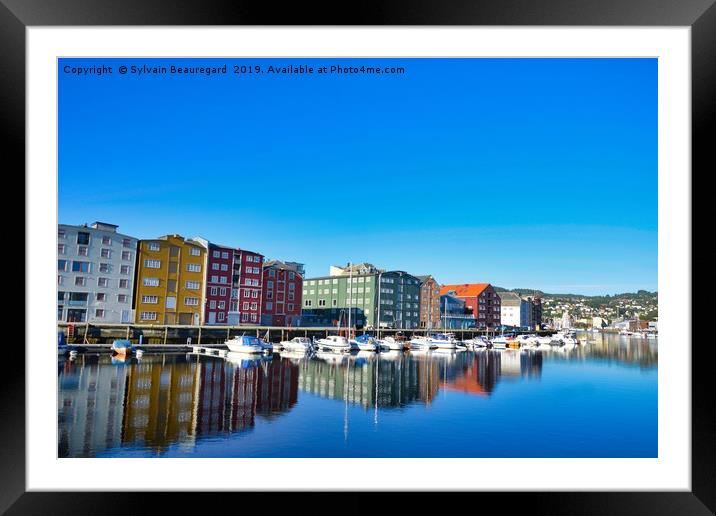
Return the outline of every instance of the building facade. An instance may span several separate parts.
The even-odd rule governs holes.
[[[533,304],[531,299],[522,298],[520,295],[514,292],[498,292],[501,303],[501,325],[518,328],[527,328],[531,327]]]
[[[476,284],[465,284],[443,285],[441,288],[441,294],[452,293],[454,296],[464,300],[466,304],[466,308],[472,313],[475,319],[477,328],[495,328],[501,326],[501,304],[500,299],[493,287],[487,283],[478,283]]]
[[[138,239],[117,232],[118,225],[96,222],[90,225],[58,225],[58,296],[57,315],[58,321],[67,322],[112,323],[131,323],[134,319],[132,308],[132,297]]]
[[[206,249],[205,302],[203,313],[203,323],[207,325],[255,325],[261,322],[262,284],[262,267],[264,259],[263,255],[252,251],[220,245],[198,236],[191,239]]]
[[[135,319],[136,323],[179,325],[199,325],[202,321],[203,304],[205,299],[206,249],[197,242],[185,239],[178,235],[168,235],[152,240],[139,240],[136,264],[137,274],[135,280],[136,287],[134,291],[133,306],[135,310]]]
[[[440,327],[441,305],[440,286],[433,276],[429,275],[416,276],[422,282],[420,293],[420,318],[419,327],[429,329]]]
[[[363,263],[344,267],[331,266],[331,275],[306,279],[303,283],[303,313],[304,319],[314,325],[340,325],[345,327],[350,309],[351,326],[375,328],[418,328],[420,319],[420,279],[403,271],[384,271],[370,264]]]
[[[449,292],[440,296],[440,312],[441,318],[440,323],[440,327],[448,329],[463,329],[475,327],[475,320],[471,310],[466,308],[466,304],[464,300],[456,297]]]
[[[263,300],[261,321],[262,325],[273,326],[293,326],[298,324],[301,313],[303,282],[302,274],[298,271],[303,269],[302,265],[294,262],[284,262],[276,260],[263,262],[263,275],[262,296]]]

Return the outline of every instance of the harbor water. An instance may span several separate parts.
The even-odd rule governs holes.
[[[144,353],[142,357],[114,358],[105,352],[58,358],[58,457],[657,457],[657,340],[598,334],[579,336],[591,340],[572,349],[555,347],[547,350],[518,349],[469,351],[322,353],[310,356],[282,353],[260,358],[226,358],[185,353]]]

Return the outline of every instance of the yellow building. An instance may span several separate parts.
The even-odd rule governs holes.
[[[142,240],[138,241],[135,289],[133,301],[135,312],[135,323],[197,325],[203,322],[202,316],[204,295],[206,249],[196,242],[185,239],[178,235],[168,235],[152,240]]]

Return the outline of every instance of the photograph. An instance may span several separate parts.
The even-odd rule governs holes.
[[[56,458],[438,458],[659,459],[659,422],[659,116],[660,60],[656,57],[57,57],[57,104],[57,349]]]

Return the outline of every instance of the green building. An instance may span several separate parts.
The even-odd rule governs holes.
[[[379,319],[381,328],[415,328],[419,326],[420,316],[420,288],[421,282],[418,278],[403,271],[385,271],[367,263],[341,267],[332,266],[329,276],[304,279],[303,292],[302,317],[304,325],[333,326],[339,322],[343,328],[347,325],[348,309],[350,308],[351,326],[373,328],[377,328]]]

